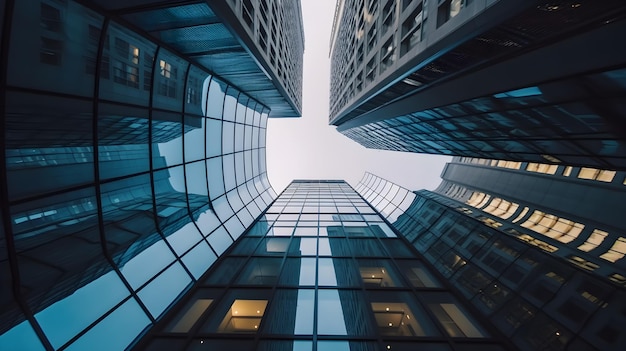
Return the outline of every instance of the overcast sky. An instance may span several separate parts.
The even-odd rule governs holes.
[[[267,156],[268,176],[273,187],[279,193],[294,179],[343,179],[355,187],[366,171],[373,173],[412,190],[427,189],[432,190],[439,184],[442,167],[452,158],[444,156],[367,149],[336,131],[335,126],[328,126],[330,64],[329,57],[329,41],[335,5],[335,0],[301,0],[305,33],[304,76],[303,85],[303,114],[301,118],[271,118],[268,123],[267,138]]]

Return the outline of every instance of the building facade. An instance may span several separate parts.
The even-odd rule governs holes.
[[[398,237],[379,214],[344,181],[309,181],[292,182],[236,244],[199,280],[186,296],[134,349],[141,350],[206,350],[225,349],[248,350],[335,350],[339,351],[432,349],[437,350],[507,350],[512,348],[504,339],[474,318],[447,286],[406,241]]]
[[[330,121],[340,132],[369,148],[542,163],[557,163],[613,170],[626,170],[625,126],[620,112],[623,108],[626,49],[614,41],[626,28],[625,5],[620,1],[575,1],[556,4],[548,1],[498,1],[347,0],[339,2],[331,42],[331,82]]]
[[[276,195],[267,178],[265,156],[265,132],[268,116],[298,116],[301,88],[298,74],[276,80],[273,75],[289,62],[291,69],[301,68],[302,28],[297,3],[263,2],[272,11],[258,14],[281,28],[289,28],[293,35],[267,38],[269,46],[293,45],[290,62],[254,56],[256,46],[230,27],[240,26],[218,11],[238,11],[241,2],[181,3],[110,1],[2,1],[2,31],[0,88],[2,136],[0,155],[0,190],[2,226],[0,230],[0,350],[122,350],[153,325],[174,301],[184,294],[272,202]],[[251,37],[258,34],[256,24],[247,32]]]
[[[547,164],[538,167],[546,172],[537,173],[537,167],[521,167],[510,162],[456,158],[442,173],[443,182],[435,192],[422,190],[413,192],[371,174],[366,174],[356,190],[391,222],[394,227],[435,267],[464,299],[478,309],[481,322],[490,323],[522,350],[619,350],[625,347],[626,339],[620,331],[626,319],[624,311],[626,265],[623,258],[626,252],[623,224],[619,223],[620,212],[612,211],[612,198],[602,198],[609,192],[618,192],[616,199],[624,199],[623,171],[614,175],[620,182],[610,183],[607,176],[603,180],[591,179],[585,169],[574,169],[565,176],[555,166]],[[576,198],[580,190],[585,191],[585,200]]]

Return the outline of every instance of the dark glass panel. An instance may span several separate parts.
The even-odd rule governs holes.
[[[10,47],[8,48],[9,62],[7,81],[8,85],[89,97],[93,96],[97,54],[103,17],[95,12],[73,2],[53,2],[22,1],[15,3],[12,14],[17,20],[12,21]]]
[[[98,151],[100,166],[100,179],[106,179],[144,172],[149,169],[149,127],[148,110],[126,106],[101,103],[99,107],[98,128]],[[160,159],[154,164],[154,168],[161,168],[166,166],[165,159]],[[181,133],[178,131],[172,131],[170,136],[174,137]]]
[[[101,60],[100,99],[138,105],[147,106],[152,87],[152,75],[156,45],[145,38],[112,21],[108,27],[107,35]]]
[[[165,166],[171,166],[183,163],[183,141],[182,134],[183,132],[182,117],[180,113],[176,113],[153,110],[152,117],[152,152],[153,168],[156,169]],[[192,128],[199,128],[199,125],[190,126],[186,123],[190,120],[185,119],[185,131]]]
[[[6,162],[9,199],[14,200],[91,183],[94,178],[92,124],[92,102],[51,96],[12,92],[7,92],[5,123]],[[34,106],[33,101],[38,101]]]

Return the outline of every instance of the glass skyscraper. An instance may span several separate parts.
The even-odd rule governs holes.
[[[206,350],[225,349],[248,350],[418,350],[504,350],[511,347],[487,326],[477,321],[450,290],[408,244],[393,231],[381,216],[344,181],[313,181],[293,181],[241,238],[137,346],[137,350]]]
[[[626,254],[626,247],[621,212],[613,209],[613,201],[624,198],[624,171],[612,175],[621,182],[611,183],[606,175],[601,179],[591,179],[589,169],[575,169],[565,175],[555,166],[547,164],[531,166],[496,160],[457,158],[442,172],[443,182],[435,192],[423,190],[413,192],[368,173],[355,189],[370,203],[402,234],[465,300],[477,308],[482,322],[492,324],[522,350],[621,350],[626,345],[621,326],[626,320],[624,310],[626,275],[623,258]],[[586,196],[583,202],[577,196]]]
[[[626,29],[625,2],[617,0],[556,2],[551,1],[377,0],[338,0],[331,42],[331,60],[330,123],[346,136],[369,148],[506,160],[573,165],[614,170],[626,170],[626,138],[623,117],[626,71],[626,48],[617,40]]]

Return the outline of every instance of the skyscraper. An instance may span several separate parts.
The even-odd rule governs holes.
[[[0,232],[0,350],[48,350],[123,349],[155,323],[172,302],[179,298],[271,203],[276,195],[267,178],[265,158],[265,130],[268,118],[300,115],[303,38],[299,2],[200,2],[102,1],[8,1],[2,1],[2,34],[0,95],[2,132],[0,182],[2,228]]]
[[[491,324],[510,339],[521,350],[618,350],[624,348],[626,341],[620,330],[626,318],[623,312],[626,280],[624,224],[620,222],[621,212],[613,206],[624,198],[624,172],[612,173],[613,184],[605,173],[601,178],[590,176],[602,174],[599,170],[581,169],[567,169],[547,164],[541,165],[482,159],[456,158],[442,172],[443,183],[435,192],[422,190],[413,192],[368,173],[355,189],[388,219],[397,230],[423,255],[423,259],[433,265],[465,300],[478,309],[482,322]]]
[[[459,300],[404,240],[398,237],[377,212],[343,181],[309,181],[292,182],[250,229],[214,266],[150,333],[136,346],[137,350],[210,350],[221,349],[254,350],[411,350],[418,348],[441,350],[503,350],[512,347],[497,332],[475,319]]]
[[[338,2],[331,42],[331,82],[330,121],[340,132],[369,148],[542,163],[559,163],[603,169],[626,169],[626,127],[622,118],[625,81],[626,48],[615,41],[626,29],[625,6],[623,1],[568,1],[556,3],[549,1],[498,1],[346,0]]]

